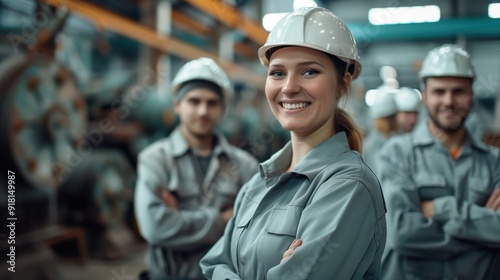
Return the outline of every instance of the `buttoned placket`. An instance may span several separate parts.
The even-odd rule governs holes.
[[[237,259],[238,271],[242,271],[247,261],[245,257],[241,255],[241,244],[243,240],[246,240],[246,236],[248,232],[247,228],[250,227],[252,220],[260,213],[268,209],[263,209],[262,205],[266,205],[268,208],[268,203],[265,203],[266,199],[271,192],[284,181],[289,179],[293,172],[287,172],[279,175],[278,179],[274,183],[270,182],[273,185],[268,186],[266,194],[262,198],[255,210],[253,214],[252,219],[242,230],[238,238],[236,251]],[[266,186],[268,182],[266,179]]]

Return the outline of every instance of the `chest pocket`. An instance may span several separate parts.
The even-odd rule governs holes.
[[[296,206],[289,206],[285,209],[278,209],[272,210],[273,212],[271,218],[269,222],[266,226],[266,232],[269,234],[279,236],[290,236],[295,237],[296,235],[298,225],[303,208]]]
[[[241,205],[239,211],[235,216],[235,222],[236,230],[241,230],[248,227],[254,215],[257,208],[258,204],[245,196],[243,196]]]
[[[489,180],[485,178],[477,177],[469,177],[468,180],[468,195],[469,193],[468,201],[472,202],[480,206],[484,206],[489,198],[492,192],[492,190],[489,185]]]
[[[269,219],[267,221],[263,229],[264,230],[258,243],[259,256],[262,256],[264,262],[265,262],[271,267],[278,265],[282,258],[283,253],[288,249],[290,245],[297,238],[297,230],[303,208],[296,206],[288,206],[284,209],[274,209],[270,211]]]
[[[436,198],[442,197],[444,196],[453,195],[453,189],[447,186],[446,182],[445,177],[440,174],[432,174],[426,173],[428,174],[418,174],[416,177],[416,182],[420,199],[422,201],[432,200]]]
[[[246,228],[252,219],[253,215],[253,211],[245,211],[240,215],[236,216],[236,220],[235,223],[237,228]]]
[[[164,171],[167,175],[168,179],[165,183],[168,190],[174,194],[179,201],[181,203],[190,201],[196,198],[199,194],[199,188],[197,183],[193,175],[194,171],[191,163],[189,159],[185,157],[175,158],[169,153],[164,154],[165,163],[164,167]],[[171,151],[174,150],[173,144],[169,143],[169,148]]]
[[[169,187],[172,189],[172,192],[177,199],[180,205],[181,209],[185,209],[194,207],[198,207],[202,206],[206,204],[206,197],[201,194],[199,186],[194,177],[195,176],[189,176],[191,170],[186,168],[182,169],[178,167],[182,166],[184,165],[178,165],[174,168],[172,168],[170,172],[173,174],[172,178],[175,178],[176,185],[172,183]]]

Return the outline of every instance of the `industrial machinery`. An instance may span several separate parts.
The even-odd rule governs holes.
[[[7,168],[19,174],[19,178],[25,179],[27,184],[36,188],[57,188],[72,169],[78,164],[77,159],[72,157],[72,153],[85,153],[87,148],[83,145],[87,120],[87,114],[85,101],[77,88],[71,73],[63,66],[47,56],[36,54],[14,56],[0,64],[0,87],[3,88],[0,102],[1,106],[0,125],[3,137],[4,145],[8,149],[2,149],[1,155]]]
[[[51,19],[38,31],[35,42],[15,49],[15,54],[8,54],[0,63],[0,123],[1,147],[0,154],[2,171],[12,171],[15,175],[15,208],[17,247],[27,248],[23,255],[33,254],[37,245],[56,245],[69,239],[77,239],[80,258],[84,259],[88,251],[95,257],[114,258],[124,256],[127,251],[122,249],[133,244],[133,229],[129,227],[131,218],[132,190],[135,183],[135,169],[122,152],[116,149],[105,149],[104,142],[105,135],[112,133],[117,124],[108,119],[99,121],[94,128],[89,121],[90,108],[73,71],[56,59],[56,35],[63,29],[68,13],[47,9]],[[2,216],[7,214],[7,192],[0,192],[0,205]],[[6,190],[6,180],[2,180],[0,187]],[[4,234],[2,229],[0,233],[3,240]]]
[[[83,138],[82,131],[86,126],[86,105],[77,88],[71,73],[66,67],[54,61],[51,57],[41,53],[29,52],[10,57],[0,63],[0,86],[2,90],[0,94],[0,125],[1,145],[0,154],[2,171],[12,171],[15,175],[14,191],[8,194],[13,194],[14,200],[7,200],[7,191],[0,193],[0,207],[2,215],[7,215],[7,201],[14,201],[10,218],[15,218],[15,228],[17,264],[22,279],[34,279],[39,276],[48,279],[57,279],[55,256],[47,247],[47,242],[63,238],[77,238],[81,245],[85,246],[83,235],[78,235],[81,231],[64,228],[58,222],[58,203],[57,194],[60,186],[78,165],[72,156],[76,151],[80,150]],[[8,189],[3,179],[0,186],[4,190]],[[2,242],[2,248],[8,242]],[[86,252],[85,247],[80,252]]]

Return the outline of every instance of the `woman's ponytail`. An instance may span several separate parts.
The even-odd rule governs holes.
[[[337,115],[336,124],[337,122],[336,132],[344,131],[347,135],[349,145],[351,149],[359,152],[360,154],[362,151],[362,141],[363,137],[360,129],[357,124],[351,116],[343,109],[337,108]]]

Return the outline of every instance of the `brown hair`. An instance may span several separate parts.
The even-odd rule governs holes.
[[[396,126],[395,115],[391,115],[391,116],[380,118],[375,119],[375,129],[380,132],[386,136],[388,136],[393,132],[396,130]]]
[[[347,135],[349,145],[351,149],[359,152],[360,154],[362,151],[362,140],[363,138],[362,133],[356,122],[352,118],[346,111],[340,108],[337,108],[336,119],[337,124],[335,129],[337,133],[339,131],[344,131]]]
[[[351,149],[359,152],[360,154],[362,151],[362,143],[363,135],[361,130],[353,118],[343,109],[337,106],[335,118],[336,123],[335,132],[343,131],[346,133],[348,140],[349,145]],[[341,94],[339,98],[348,93],[349,86],[344,79],[344,76],[351,67],[347,68],[348,64],[335,56],[327,54],[331,59],[337,71],[336,70],[337,79],[339,86]]]

